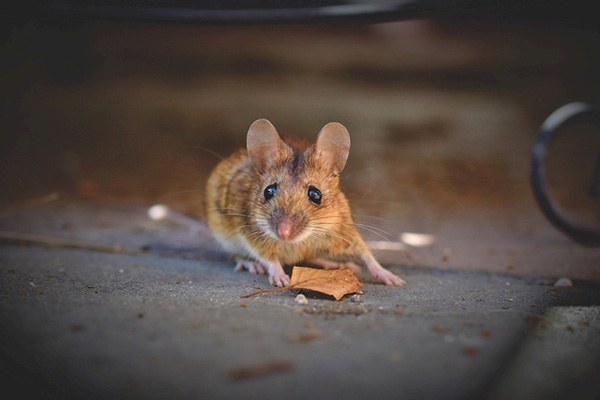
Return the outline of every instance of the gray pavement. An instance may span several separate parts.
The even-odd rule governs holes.
[[[18,230],[146,250],[148,254],[127,254],[54,246],[42,246],[15,240],[4,240],[0,249],[0,279],[1,373],[6,387],[37,398],[242,399],[308,398],[389,399],[503,399],[594,398],[600,394],[600,283],[575,280],[572,288],[554,288],[555,277],[530,277],[511,274],[396,265],[387,266],[409,282],[401,289],[375,284],[365,276],[364,294],[355,302],[348,296],[338,303],[320,295],[303,306],[294,301],[297,291],[270,293],[243,300],[240,296],[268,286],[267,277],[235,272],[223,254],[203,251],[211,246],[210,239],[171,223],[150,221],[138,209],[61,200],[53,205],[2,215],[2,230]],[[200,245],[185,247],[195,238]]]

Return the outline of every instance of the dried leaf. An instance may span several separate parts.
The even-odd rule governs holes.
[[[351,270],[347,269],[333,270],[324,270],[302,267],[294,267],[292,273],[290,285],[282,288],[268,289],[253,293],[242,297],[247,298],[258,294],[293,289],[307,289],[333,296],[338,302],[345,294],[356,293],[361,293],[361,288],[363,284],[358,280]]]
[[[329,270],[323,270],[311,268],[299,267],[294,267],[292,273],[290,286],[292,286],[296,289],[306,289],[315,291],[333,296],[338,301],[346,294],[360,292],[362,285],[350,269]]]

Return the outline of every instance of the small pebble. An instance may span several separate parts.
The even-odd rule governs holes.
[[[555,282],[553,286],[556,287],[573,287],[573,284],[571,280],[567,278],[560,278]]]
[[[148,209],[148,216],[153,220],[157,221],[165,219],[169,213],[169,210],[167,206],[158,204],[153,206]]]
[[[304,294],[300,294],[296,296],[295,300],[298,304],[303,305],[307,305],[308,303],[308,301]]]
[[[355,294],[350,297],[351,302],[360,302],[360,296],[361,295]]]

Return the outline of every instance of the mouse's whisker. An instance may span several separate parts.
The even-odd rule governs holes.
[[[368,225],[362,224],[351,223],[335,222],[325,222],[317,220],[315,225],[322,226],[353,226],[357,228],[357,229],[361,229],[372,233],[388,241],[392,240],[390,238],[392,234],[380,228]]]
[[[346,238],[341,235],[334,232],[326,228],[320,228],[317,226],[313,226],[315,227],[312,227],[313,232],[320,233],[328,234],[330,236],[334,238],[340,239],[346,242],[351,245],[353,245],[352,241]]]
[[[392,235],[388,232],[382,229],[373,226],[362,224],[354,224],[357,228],[365,230],[374,234],[388,241],[389,241]]]
[[[254,224],[250,224],[246,224],[237,226],[236,228],[229,232],[229,235],[223,240],[227,241],[231,240],[234,236],[242,232],[246,228],[251,228],[247,234],[248,238],[254,238],[258,239],[263,238],[264,240],[265,235],[263,230],[251,229],[261,225]]]
[[[353,223],[348,222],[332,221],[327,221],[328,218],[324,218],[320,219],[318,218],[314,218],[310,220],[316,222],[321,225],[333,225],[350,226],[354,226],[358,228],[362,228],[368,230],[372,232],[378,232],[381,234],[392,236],[391,233],[381,228],[371,225],[360,223],[353,222]]]

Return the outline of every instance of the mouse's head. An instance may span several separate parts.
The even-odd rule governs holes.
[[[309,237],[327,236],[337,227],[330,225],[342,223],[350,213],[345,197],[340,192],[338,174],[343,170],[349,154],[350,141],[348,132],[344,126],[338,123],[329,123],[322,128],[314,145],[309,145],[299,141],[283,141],[269,120],[262,119],[252,123],[247,136],[247,150],[252,165],[260,177],[260,184],[253,195],[255,200],[254,206],[255,222],[266,234],[275,239],[285,241],[300,242]]]

